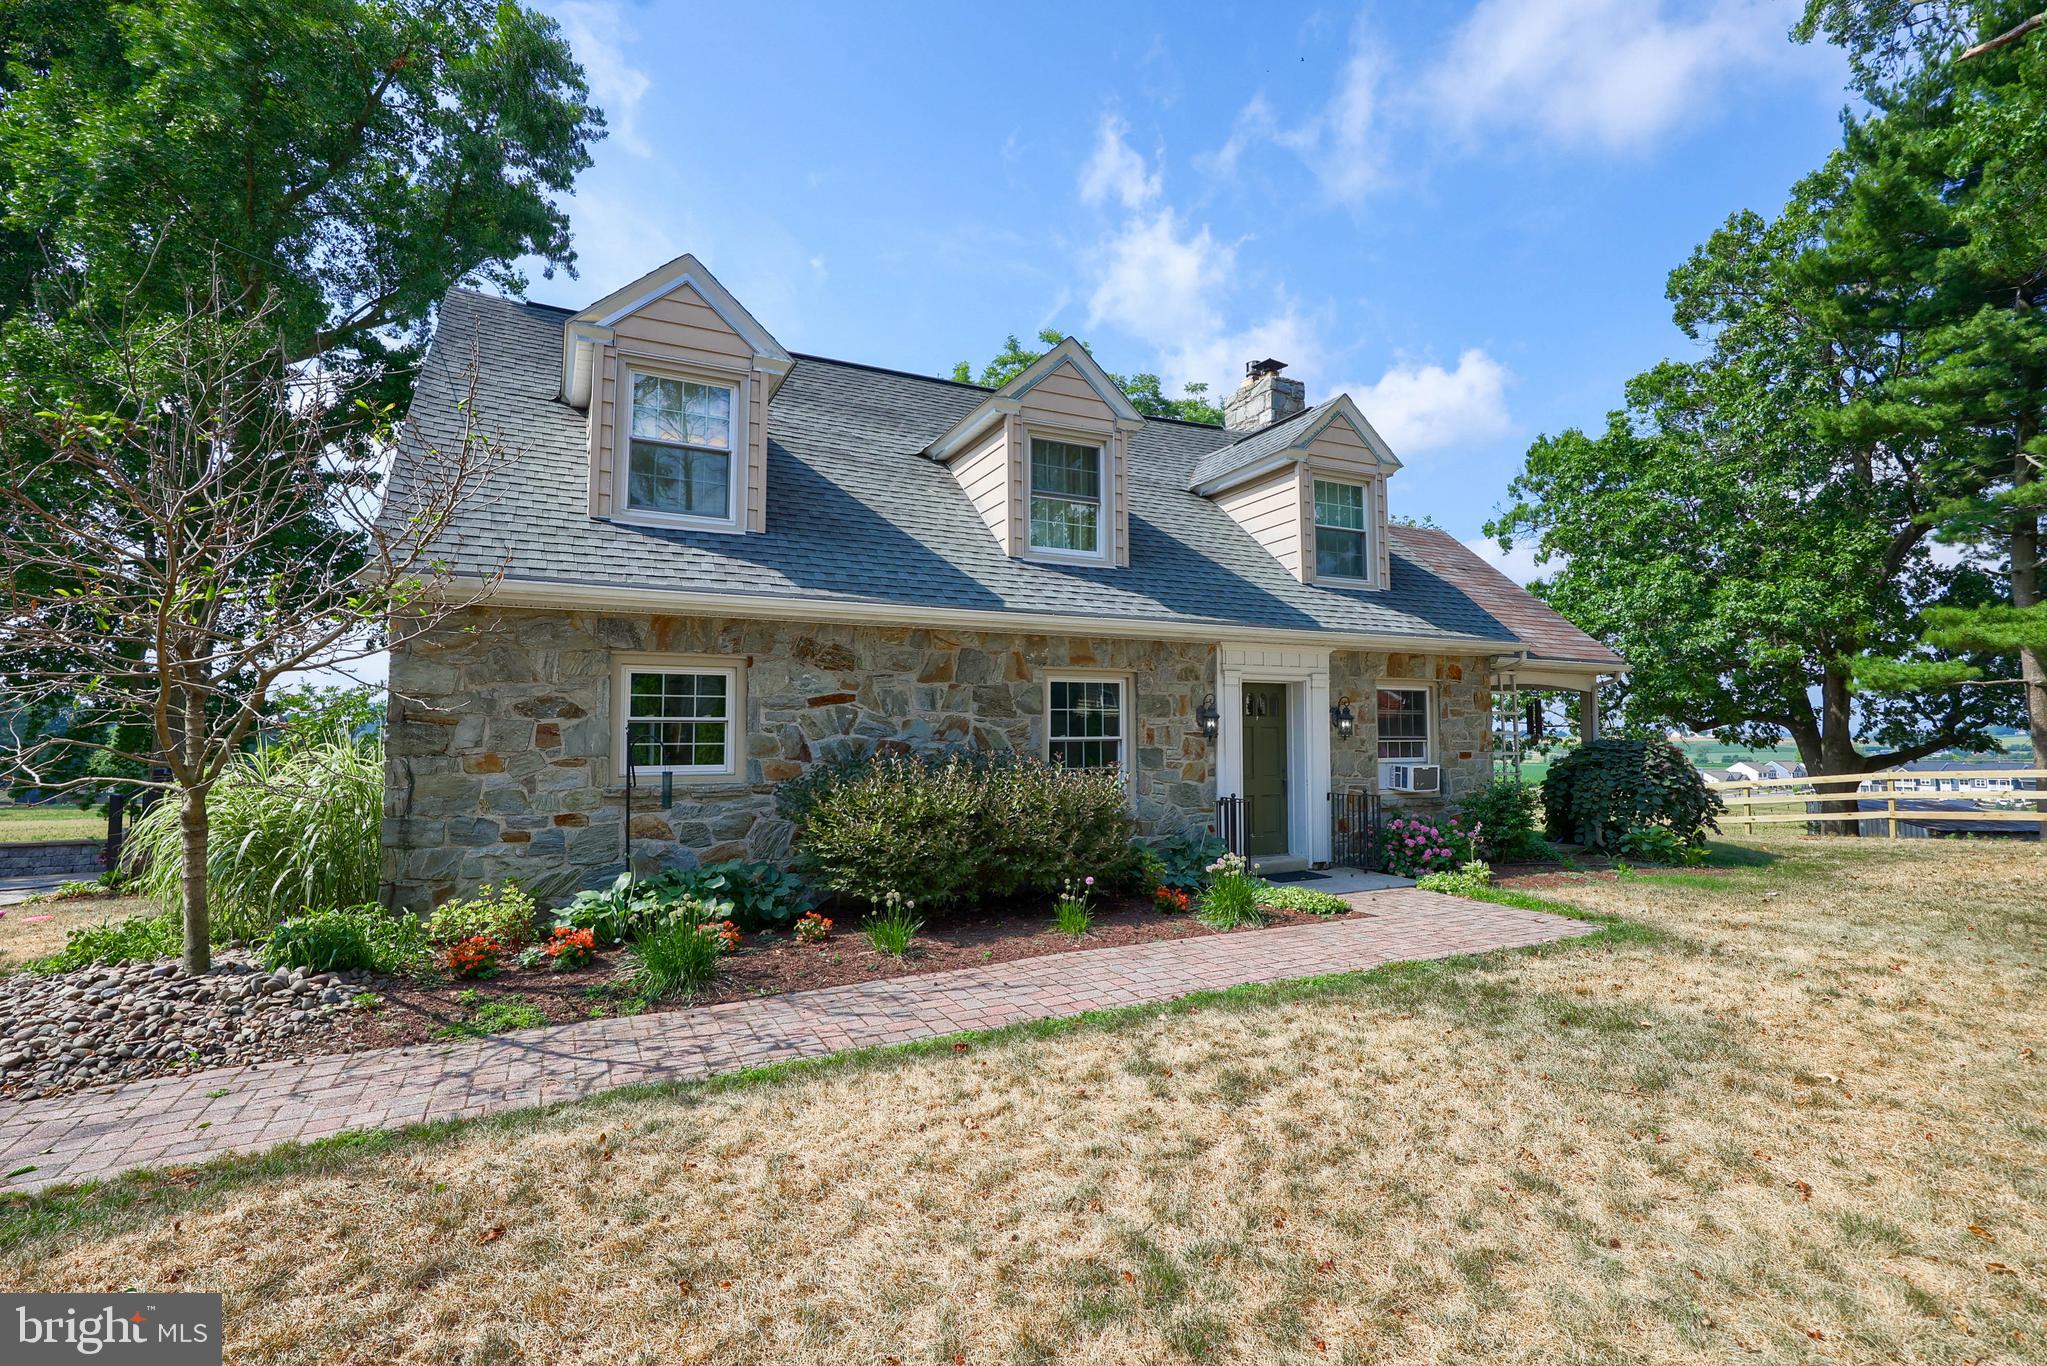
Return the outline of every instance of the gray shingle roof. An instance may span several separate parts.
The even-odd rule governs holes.
[[[440,549],[459,572],[488,574],[502,567],[508,590],[520,583],[680,592],[981,611],[1414,638],[1466,637],[1514,645],[1515,633],[1435,565],[1409,550],[1404,528],[1392,539],[1392,587],[1381,593],[1300,584],[1216,505],[1187,491],[1191,472],[1223,434],[1215,426],[1153,420],[1132,441],[1130,567],[1057,566],[1006,557],[949,470],[920,456],[926,445],[988,395],[984,388],[802,355],[771,405],[766,535],[720,535],[594,520],[588,514],[586,417],[559,400],[563,311],[457,289],[446,298],[412,412],[430,446],[455,443],[467,359],[479,358],[476,409],[481,423],[517,454],[483,498],[460,514]]]
[[[1329,404],[1325,403],[1311,407],[1290,418],[1269,425],[1238,440],[1209,451],[1195,462],[1186,482],[1186,488],[1193,489],[1287,449]],[[1217,437],[1228,443],[1228,433],[1215,431]]]

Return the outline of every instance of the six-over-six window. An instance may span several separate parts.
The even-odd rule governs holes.
[[[1097,556],[1101,551],[1102,454],[1099,446],[1035,437],[1030,442],[1030,544],[1033,550]]]
[[[1124,681],[1116,679],[1052,679],[1049,684],[1048,709],[1048,758],[1056,765],[1073,768],[1127,767]]]
[[[1365,491],[1362,485],[1317,479],[1314,483],[1316,574],[1318,578],[1365,580],[1369,577],[1366,547]]]
[[[713,381],[630,372],[627,502],[630,509],[680,517],[722,521],[732,518],[735,429],[738,425],[735,387]]]
[[[734,731],[737,678],[735,669],[706,667],[670,668],[629,667],[625,671],[625,742],[630,764],[641,770],[664,770],[682,774],[728,774],[734,772]]]
[[[1430,691],[1426,688],[1381,687],[1377,693],[1377,743],[1379,759],[1426,762],[1429,757],[1430,711]]]

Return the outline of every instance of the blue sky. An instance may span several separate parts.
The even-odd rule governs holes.
[[[1108,367],[1231,389],[1246,360],[1273,354],[1307,383],[1311,402],[1347,390],[1405,460],[1392,505],[1475,542],[1535,435],[1602,421],[1628,375],[1693,346],[1669,321],[1664,275],[1734,209],[1769,211],[1837,143],[1845,67],[1835,53],[1788,42],[1796,5],[1765,0],[1484,0],[1475,6],[1039,5],[995,13],[956,6],[710,6],[552,0],[613,128],[570,204],[581,279],[534,277],[529,297],[579,307],[683,250],[696,253],[789,348],[934,374],[1048,325],[1081,335]],[[1519,551],[1506,566],[1523,579],[1532,569]]]

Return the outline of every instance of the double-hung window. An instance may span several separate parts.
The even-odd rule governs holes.
[[[1091,556],[1100,554],[1103,468],[1101,447],[1034,436],[1030,443],[1030,545],[1033,550]]]
[[[735,438],[739,425],[736,386],[707,379],[680,378],[628,370],[629,388],[627,506],[631,510],[723,522],[733,518]]]
[[[1382,760],[1427,762],[1429,757],[1431,694],[1428,688],[1382,687],[1377,690],[1377,737],[1378,757]]]
[[[1128,767],[1128,726],[1126,680],[1120,679],[1083,678],[1051,678],[1048,687],[1048,759],[1057,766],[1072,768]]]
[[[1316,479],[1314,483],[1316,577],[1364,581],[1369,578],[1366,540],[1365,491],[1363,485]]]
[[[739,681],[737,668],[692,665],[672,667],[628,664],[620,669],[624,750],[631,765],[643,772],[671,772],[684,775],[728,775],[736,772],[736,742]]]

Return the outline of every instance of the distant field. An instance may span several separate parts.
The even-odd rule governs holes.
[[[0,805],[0,842],[34,841],[105,838],[107,826],[106,819],[102,813],[83,811],[68,805],[24,806]]]
[[[1734,762],[1744,759],[1759,763],[1774,760],[1790,765],[1801,761],[1796,747],[1791,745],[1745,748],[1727,745],[1717,740],[1686,740],[1676,742],[1697,768],[1724,769]],[[2000,737],[2005,752],[1991,757],[1998,767],[2018,769],[2034,767],[2032,750],[2028,737],[2020,735]],[[1521,771],[1524,782],[1539,783],[1547,773],[1548,760],[1530,760],[1523,762]],[[1979,757],[1950,751],[1934,756],[1934,761]]]

